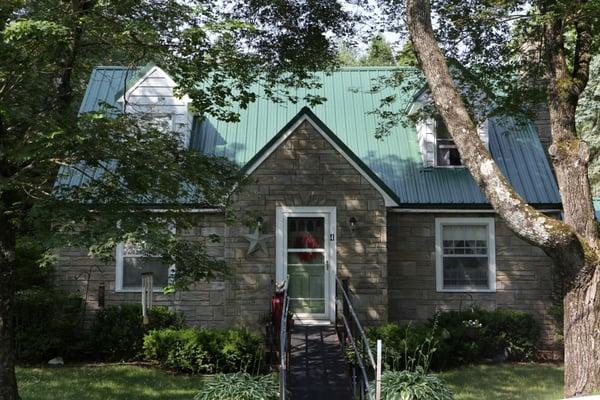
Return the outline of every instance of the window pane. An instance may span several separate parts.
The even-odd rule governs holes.
[[[488,289],[488,257],[443,257],[443,284],[444,288],[471,288]]]
[[[440,147],[438,142],[437,155],[437,166],[459,166],[463,165],[461,160],[460,155],[456,147]]]
[[[139,288],[142,286],[141,279],[141,274],[144,272],[153,272],[154,276],[154,286],[157,288],[165,287],[168,283],[169,275],[169,265],[166,265],[161,258],[151,257],[153,258],[133,257],[124,257],[123,262],[123,288]]]
[[[288,248],[293,249],[316,249],[323,248],[324,238],[324,217],[291,217],[287,219],[288,225]]]
[[[476,241],[477,247],[482,247],[487,245],[487,225],[452,225],[443,225],[443,237],[444,243],[451,240],[456,241],[460,241],[460,247],[464,246],[464,241]]]

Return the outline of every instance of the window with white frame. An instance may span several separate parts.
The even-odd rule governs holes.
[[[463,164],[458,149],[447,128],[443,120],[440,116],[436,116],[435,119],[436,154],[436,165],[441,167],[458,166],[462,166]]]
[[[115,290],[120,291],[132,291],[134,292],[142,290],[142,273],[153,272],[153,283],[155,291],[160,291],[172,281],[175,271],[175,266],[171,263],[166,262],[161,256],[148,254],[145,242],[127,242],[125,243],[119,243],[116,248],[116,269]],[[175,233],[174,225],[169,231]]]
[[[436,218],[436,278],[438,291],[492,291],[496,290],[494,218]]]

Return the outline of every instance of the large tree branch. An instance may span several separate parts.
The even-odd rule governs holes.
[[[543,41],[547,78],[547,105],[550,117],[552,144],[549,149],[557,179],[564,210],[564,220],[578,234],[585,238],[590,246],[594,248],[598,247],[598,233],[587,173],[589,158],[589,146],[577,136],[575,114],[579,97],[587,82],[589,71],[589,50],[591,45],[590,28],[581,18],[576,21],[578,35],[574,69],[572,73],[569,71],[564,40],[565,25],[564,16],[554,10],[552,4],[545,4],[541,9],[546,16],[543,32]]]
[[[462,158],[473,177],[494,208],[516,234],[528,242],[540,247],[559,260],[567,249],[578,255],[576,260],[571,259],[565,267],[572,266],[574,275],[583,260],[584,252],[576,234],[566,224],[542,214],[526,203],[515,191],[500,170],[482,141],[450,74],[445,58],[437,44],[431,23],[429,0],[407,0],[406,6],[407,21],[411,40],[414,46],[417,57],[423,69],[434,102],[458,148]]]
[[[592,56],[592,46],[593,38],[591,25],[587,19],[584,19],[576,22],[576,41],[573,68],[573,83],[577,90],[578,99],[586,86],[589,78],[589,69]]]

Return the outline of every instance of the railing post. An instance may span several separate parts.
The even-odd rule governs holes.
[[[376,372],[376,379],[375,396],[375,400],[381,400],[381,382],[382,350],[382,342],[379,338],[377,341]]]

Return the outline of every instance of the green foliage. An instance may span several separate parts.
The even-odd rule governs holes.
[[[590,67],[590,77],[586,89],[582,94],[576,112],[577,130],[582,138],[588,142],[591,150],[591,158],[588,173],[594,197],[600,196],[600,55],[596,55],[592,60]]]
[[[156,306],[149,310],[149,324],[144,327],[142,316],[141,304],[125,304],[115,306],[109,306],[99,311],[90,332],[90,345],[94,358],[115,361],[127,361],[141,358],[143,350],[144,334],[151,330],[173,327],[178,328],[184,325],[182,317],[164,307]]]
[[[440,313],[438,317],[441,338],[436,359],[438,365],[444,368],[444,360],[448,360],[447,366],[450,366],[498,358],[516,361],[532,361],[536,355],[536,349],[540,336],[540,324],[529,314],[521,311],[505,310],[488,311],[475,309],[470,311]]]
[[[17,291],[33,288],[43,288],[50,289],[52,285],[54,258],[40,242],[25,237],[21,237],[17,239],[15,258],[16,271],[16,280],[15,287]]]
[[[371,42],[366,57],[362,60],[362,64],[368,66],[392,66],[396,64],[396,60],[392,49],[390,44],[383,36],[379,34],[374,37]]]
[[[364,55],[359,54],[350,44],[343,43],[338,47],[337,54],[337,61],[339,65],[348,67],[365,66],[370,66],[374,67],[381,66],[393,66],[397,64],[395,55],[390,43],[380,34],[373,36],[370,42],[369,47]]]
[[[244,372],[227,374],[218,374],[210,378],[194,398],[194,400],[277,400],[279,397],[279,390],[277,382],[274,376],[270,375],[253,376]]]
[[[454,399],[453,393],[439,376],[425,373],[421,368],[414,371],[384,371],[381,378],[381,400],[450,400]],[[375,392],[374,383],[371,383],[370,388],[373,397]]]
[[[216,330],[193,328],[185,329],[166,329],[150,331],[144,338],[144,352],[146,359],[157,362],[163,367],[179,371],[195,373],[243,372],[260,372],[263,368],[264,355],[260,338],[248,332],[244,329]]]
[[[75,295],[47,289],[38,288],[24,290],[17,293],[15,299],[15,331],[16,356],[19,360],[29,362],[45,362],[52,358],[59,356],[67,358],[75,356],[82,343],[82,311],[83,303],[81,298]]]
[[[381,339],[383,344],[384,350],[383,361],[386,369],[397,370],[417,371],[418,368],[427,373],[430,367],[439,343],[435,326],[431,327],[427,326],[418,326],[408,325],[404,327],[394,324],[388,324],[378,327],[369,328],[367,334],[372,350],[375,350],[375,346],[377,339]]]
[[[540,324],[530,315],[521,311],[503,310],[489,311],[476,309],[468,311],[456,311],[439,313],[429,323],[422,326],[411,325],[403,327],[393,324],[368,329],[367,334],[371,344],[381,338],[384,346],[384,360],[386,368],[397,370],[423,368],[426,372],[429,366],[437,370],[461,365],[491,360],[532,361],[536,355],[536,348],[540,335]]]

